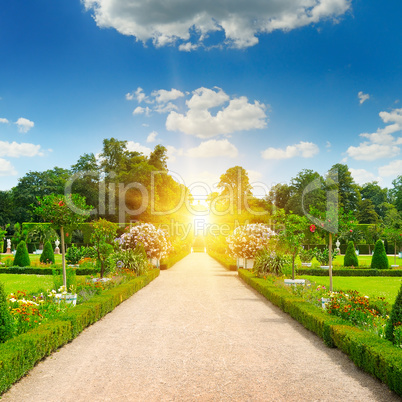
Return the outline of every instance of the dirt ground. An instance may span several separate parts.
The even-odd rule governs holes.
[[[394,401],[401,400],[385,386],[360,370],[339,350],[327,348],[320,339],[271,304],[239,279],[236,272],[228,272],[206,254],[193,253],[167,271],[162,271],[160,277],[114,310],[100,321],[84,331],[79,337],[39,364],[24,378],[10,389],[2,398],[6,401],[172,401]]]

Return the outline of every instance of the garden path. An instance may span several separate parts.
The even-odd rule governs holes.
[[[400,400],[386,386],[362,372],[339,350],[327,348],[322,341],[241,282],[236,272],[228,272],[206,254],[196,253],[190,255],[169,270],[161,272],[161,276],[94,325],[84,331],[79,337],[39,364],[2,398],[6,401],[118,401],[212,400],[231,401],[235,400],[292,401],[385,401]]]

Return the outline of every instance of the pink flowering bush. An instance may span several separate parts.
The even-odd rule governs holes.
[[[134,249],[141,245],[143,246],[148,258],[150,259],[154,258],[159,259],[166,257],[169,253],[171,246],[166,233],[161,229],[156,229],[154,225],[147,223],[144,223],[131,227],[128,232],[123,234],[118,240],[119,244],[122,249]]]
[[[229,246],[230,254],[237,258],[245,258],[247,259],[254,258],[258,251],[266,247],[272,237],[276,236],[276,233],[266,225],[258,223],[259,224],[249,224],[235,229],[232,235],[228,236],[227,241]]]

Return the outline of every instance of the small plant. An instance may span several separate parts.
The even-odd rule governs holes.
[[[6,294],[5,295],[4,286],[0,281],[0,343],[4,342],[12,337],[13,333],[13,319],[9,311]]]
[[[30,260],[28,250],[25,241],[22,241],[18,244],[13,264],[15,266],[26,267],[30,266]]]
[[[314,256],[314,250],[312,249],[306,250],[308,249],[301,249],[299,255],[300,259],[302,263],[310,263],[312,260]]]
[[[130,249],[124,250],[120,250],[114,253],[112,258],[114,262],[114,266],[120,269],[124,268],[129,270],[133,272],[137,275],[142,275],[148,268],[148,261],[146,253],[143,247],[140,245],[134,250]]]
[[[389,269],[389,263],[388,259],[383,242],[380,240],[378,240],[375,245],[374,252],[371,262],[371,268],[374,269]]]
[[[329,250],[330,249],[326,248],[322,250],[315,248],[314,251],[315,258],[322,264],[320,265],[327,266],[329,263]],[[333,251],[332,254],[332,259],[334,260],[337,255],[337,251]]]
[[[356,253],[355,248],[353,241],[349,241],[345,254],[344,261],[344,266],[351,267],[358,267],[358,258]]]
[[[42,253],[40,257],[40,262],[46,264],[53,264],[55,263],[55,259],[52,244],[49,242],[51,241],[47,241],[44,246],[43,252]]]
[[[66,253],[66,260],[67,264],[74,264],[72,265],[78,264],[82,257],[82,253],[80,249],[78,249],[73,243],[68,249]]]
[[[263,249],[258,251],[256,255],[254,264],[253,271],[256,275],[262,276],[268,274],[280,275],[285,265],[289,263],[288,258],[274,251]]]
[[[395,343],[395,331],[398,327],[397,331],[399,336],[400,329],[399,328],[402,324],[402,284],[394,304],[392,308],[389,320],[388,320],[385,332],[385,337],[392,342]]]

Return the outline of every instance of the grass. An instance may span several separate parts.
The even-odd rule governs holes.
[[[23,290],[29,293],[36,293],[47,290],[53,288],[53,277],[48,275],[30,275],[8,274],[0,274],[0,280],[4,285],[6,293],[8,294],[17,292],[19,290]]]
[[[33,254],[29,254],[30,259],[31,263],[31,266],[39,266],[40,263],[39,258],[40,260],[40,255]],[[15,257],[9,254],[0,254],[0,261],[4,263],[5,263],[6,260],[10,260],[13,261]],[[55,263],[57,264],[61,264],[62,260],[62,258],[61,254],[55,254]]]
[[[362,255],[364,256],[358,256],[359,264],[359,266],[364,267],[370,267],[371,263],[372,256],[366,255]],[[336,257],[333,261],[333,265],[335,268],[339,268],[344,266],[344,255],[339,255],[341,256],[336,256]],[[391,268],[391,265],[397,265],[402,268],[402,259],[397,256],[396,260],[396,264],[395,261],[394,256],[387,255],[388,259]],[[314,257],[313,261],[313,265],[319,266],[321,265]]]
[[[342,291],[356,290],[363,295],[366,295],[370,297],[384,297],[388,303],[393,304],[402,283],[402,278],[380,277],[333,277],[333,285],[334,291],[344,290]],[[309,276],[301,276],[301,278],[307,279],[317,284],[329,287],[329,277]]]

